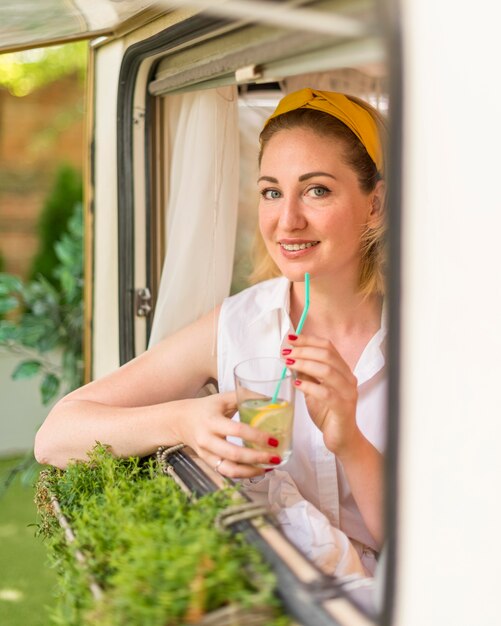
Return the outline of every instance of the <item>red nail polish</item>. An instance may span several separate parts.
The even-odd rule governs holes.
[[[279,443],[279,442],[276,438],[270,437],[268,440],[268,445],[272,447],[278,447]]]
[[[264,470],[265,472],[266,473],[272,471],[273,471],[274,468],[268,468]]]
[[[277,465],[281,463],[281,458],[278,456],[274,456],[270,458],[269,461],[272,464]]]
[[[298,379],[297,378],[294,382],[295,387],[296,386],[300,386],[302,383],[302,381]]]
[[[290,354],[292,350],[288,348],[285,348],[281,350],[283,356],[284,355],[288,355]]]
[[[287,365],[291,365],[295,363],[295,359],[287,358],[285,362]]]
[[[289,334],[288,337],[289,340],[292,341],[293,341],[297,340],[298,336],[294,334]]]

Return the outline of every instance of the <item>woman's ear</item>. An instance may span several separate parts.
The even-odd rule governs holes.
[[[377,228],[381,225],[384,218],[385,201],[386,193],[385,184],[383,180],[379,180],[371,194],[370,202],[370,206],[367,223],[368,228],[372,229]]]

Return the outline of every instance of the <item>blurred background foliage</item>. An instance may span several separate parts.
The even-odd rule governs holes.
[[[80,171],[68,164],[63,164],[58,169],[53,187],[46,198],[40,214],[37,226],[37,230],[39,245],[38,251],[33,260],[29,275],[30,280],[35,280],[40,273],[55,285],[57,277],[53,274],[59,262],[56,243],[67,229],[69,220],[74,210],[75,205],[82,202],[83,191],[82,186],[82,176]]]
[[[64,233],[54,244],[55,262],[49,274],[38,273],[34,279],[26,281],[10,274],[0,273],[0,315],[5,316],[0,321],[0,346],[21,356],[21,360],[11,375],[14,380],[26,379],[37,375],[41,375],[40,390],[43,404],[47,404],[56,398],[61,391],[67,392],[82,384],[83,284],[83,219],[81,201],[69,206],[72,213]]]
[[[33,231],[33,249],[22,274],[8,269],[15,266],[5,247],[5,263],[0,265],[0,348],[20,357],[11,376],[17,380],[39,376],[42,403],[46,406],[60,395],[80,385],[82,377],[83,256],[82,189],[81,161],[75,153],[75,133],[67,134],[69,125],[83,121],[82,103],[87,62],[87,42],[73,43],[0,55],[0,87],[9,91],[3,94],[12,100],[32,101],[31,109],[21,106],[10,108],[10,116],[2,119],[5,130],[9,127],[10,141],[2,144],[2,166],[8,170],[7,180],[24,180],[22,185],[1,184],[0,194],[6,216],[0,224],[11,225],[16,221],[16,233],[5,232],[2,236],[7,242],[9,236],[20,241],[20,233]],[[36,197],[37,206],[32,217],[21,213]],[[27,111],[41,119],[36,124],[25,126]],[[19,123],[12,117],[17,110]],[[40,157],[32,158],[36,152]]]
[[[83,82],[85,76],[88,44],[84,42],[78,42],[63,45],[17,52],[0,55],[0,86],[8,89],[11,94],[20,97],[25,96],[37,89],[59,79],[64,76],[78,72]]]
[[[31,487],[40,468],[33,459],[32,444],[37,427],[48,409],[40,409],[41,402],[49,405],[62,393],[79,385],[82,379],[83,235],[81,170],[83,154],[84,89],[87,60],[87,42],[80,42],[34,50],[0,55],[0,355],[4,375],[0,381],[2,408],[0,414],[0,449],[0,624],[46,626],[50,623],[53,576],[45,561],[45,547],[34,538],[36,515]]]

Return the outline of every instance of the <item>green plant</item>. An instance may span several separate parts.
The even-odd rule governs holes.
[[[48,404],[62,391],[69,391],[82,383],[82,348],[83,314],[82,296],[83,284],[83,221],[81,204],[76,204],[66,230],[54,246],[58,263],[52,273],[53,283],[40,274],[35,280],[24,282],[11,274],[0,274],[0,330],[0,347],[24,357],[11,375],[16,380],[41,375],[40,390],[43,404]]]
[[[195,500],[186,495],[171,478],[160,473],[154,460],[116,459],[102,446],[96,446],[87,463],[74,462],[64,471],[52,468],[42,472],[37,491],[37,500],[40,516],[39,532],[46,539],[51,560],[58,573],[58,603],[55,622],[69,626],[145,626],[178,625],[197,622],[206,614],[230,603],[246,607],[275,606],[277,617],[269,619],[269,626],[284,626],[290,622],[281,613],[274,592],[276,581],[257,550],[245,542],[242,537],[218,529],[215,524],[218,513],[234,501],[235,488],[216,492]],[[75,536],[75,541],[68,545],[63,529],[54,514],[50,496],[55,496]],[[104,592],[102,599],[95,600],[89,589],[91,577]],[[86,561],[77,563],[74,552],[78,549]]]
[[[82,202],[82,180],[81,173],[71,165],[63,164],[57,170],[53,186],[43,205],[37,227],[39,243],[39,248],[33,260],[28,279],[35,280],[41,274],[52,283],[57,285],[54,272],[60,261],[57,254],[55,244],[65,233],[75,205]]]

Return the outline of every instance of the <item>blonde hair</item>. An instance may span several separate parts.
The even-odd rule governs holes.
[[[260,142],[259,165],[261,162],[264,150],[272,136],[279,131],[303,127],[309,128],[321,136],[332,136],[345,143],[345,160],[356,172],[362,192],[369,193],[374,190],[381,177],[374,163],[361,142],[347,126],[335,117],[325,112],[308,109],[296,109],[271,119],[260,134]],[[361,263],[359,281],[359,291],[366,295],[385,294],[386,247],[385,243],[386,223],[382,218],[376,227],[367,226],[361,237]],[[249,278],[251,284],[279,276],[281,272],[269,255],[258,227],[255,237],[252,250],[253,270]],[[376,123],[384,147],[387,134],[386,121],[380,113],[366,102],[354,96],[346,96],[351,100],[367,110]],[[387,172],[385,154],[383,170]],[[384,215],[383,205],[380,212]]]

